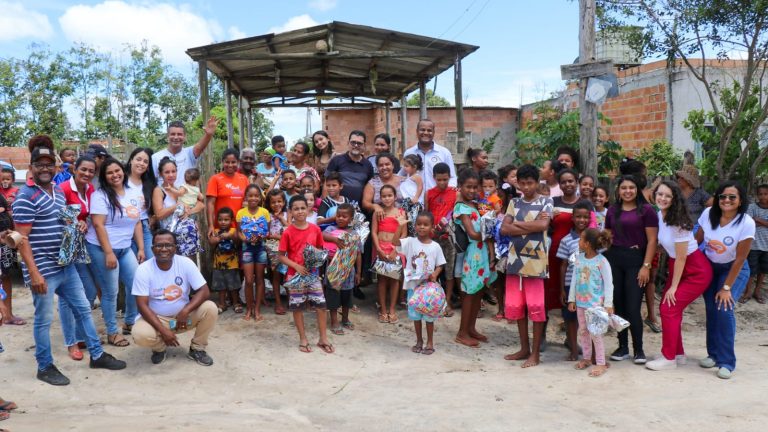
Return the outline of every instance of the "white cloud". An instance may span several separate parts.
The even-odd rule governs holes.
[[[337,6],[337,0],[311,0],[308,6],[313,9],[321,11],[327,11],[333,9]]]
[[[0,1],[0,34],[0,41],[7,41],[29,37],[40,39],[47,39],[53,34],[53,30],[47,16],[38,12],[26,9],[22,4]]]
[[[84,42],[105,50],[120,52],[126,43],[138,45],[145,39],[152,45],[156,45],[162,50],[164,58],[171,64],[180,65],[188,63],[190,59],[185,52],[188,48],[204,45],[223,40],[226,34],[217,22],[203,17],[192,12],[189,6],[185,5],[176,6],[171,4],[129,4],[125,2],[112,0],[95,5],[76,5],[68,8],[60,18],[59,22],[66,37],[70,40]]]
[[[273,121],[274,125],[273,133],[282,135],[286,138],[286,142],[291,145],[298,140],[304,138],[307,127],[307,117],[306,108],[273,108],[271,113],[267,113],[268,118]],[[317,109],[313,108],[311,111],[311,128],[310,134],[318,130],[322,129],[321,116]]]
[[[268,30],[268,33],[278,33],[310,27],[320,24],[314,20],[309,14],[304,14],[302,15],[296,16],[289,18],[282,26],[273,27]]]
[[[560,90],[565,87],[565,82],[561,79],[559,68],[547,68],[549,69],[504,71],[498,73],[499,76],[489,80],[491,82],[504,82],[503,86],[498,87],[480,86],[474,86],[466,105],[471,106],[494,106],[519,107],[521,103],[526,104],[549,99],[552,92]],[[468,90],[465,85],[465,91]]]
[[[247,37],[247,34],[235,26],[230,26],[227,31],[229,38],[229,40],[233,40],[245,38]]]

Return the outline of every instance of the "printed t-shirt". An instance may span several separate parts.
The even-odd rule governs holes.
[[[761,226],[756,224],[755,238],[751,247],[752,250],[768,251],[768,227]],[[755,220],[759,219],[764,221],[768,221],[768,208],[761,207],[756,203],[751,203],[748,208],[747,213],[749,215]]]
[[[104,189],[100,189],[93,193],[91,201],[91,215],[106,215],[104,225],[113,249],[124,249],[130,247],[136,225],[140,220],[141,211],[140,206],[144,201],[140,189],[125,187],[123,196],[118,196],[118,201],[122,209],[116,208],[112,212],[111,207]],[[94,225],[90,223],[85,236],[86,241],[94,245],[100,246]]]
[[[678,226],[670,226],[665,223],[661,212],[659,211],[657,215],[659,223],[658,242],[665,250],[669,257],[676,259],[675,245],[676,243],[687,242],[687,248],[686,257],[698,249],[698,244],[695,239],[692,231],[685,230]]]
[[[234,239],[225,239],[219,241],[214,251],[213,262],[213,268],[219,270],[230,270],[240,268],[236,251],[236,247]],[[219,230],[219,235],[226,233],[235,236],[236,231],[235,228],[231,228],[227,231]]]
[[[495,192],[489,196],[483,198],[478,201],[478,205],[477,207],[481,217],[490,211],[495,211],[501,204],[501,200]]]
[[[589,260],[583,253],[579,253],[575,260],[573,272],[574,276],[571,281],[568,298],[568,303],[575,302],[577,307],[584,308],[588,308],[600,305],[607,307],[613,307],[613,284],[612,271],[609,262],[602,254],[598,254]]]
[[[279,243],[278,251],[282,253],[285,252],[287,257],[291,260],[300,265],[304,266],[304,260],[303,253],[306,245],[312,245],[319,249],[324,249],[324,243],[321,230],[316,224],[308,223],[306,228],[301,229],[292,224],[285,229]],[[286,278],[292,277],[297,272],[289,265]]]
[[[739,224],[739,214],[725,226],[717,226],[714,230],[709,219],[711,207],[704,210],[698,222],[704,233],[705,254],[710,261],[714,263],[729,263],[735,260],[737,253],[737,246],[740,241],[750,238],[754,239],[755,235],[755,223],[751,216],[744,213]]]
[[[139,207],[141,212],[140,220],[144,220],[148,219],[148,204],[147,204],[143,194],[143,184],[133,184],[129,179],[125,186],[126,189],[136,189],[141,199]]]
[[[64,208],[65,202],[64,194],[58,186],[53,185],[53,192],[51,196],[36,184],[22,186],[12,206],[12,217],[15,224],[31,226],[31,230],[28,239],[30,247],[33,252],[33,259],[41,275],[45,278],[56,275],[62,268],[58,263],[59,250],[62,244],[64,224],[58,218],[59,212]],[[22,267],[25,285],[30,285],[30,278],[26,264],[22,261]]]
[[[180,152],[176,154],[172,154],[167,148],[160,150],[152,155],[152,168],[157,179],[161,178],[158,171],[158,167],[161,160],[165,157],[169,157],[176,163],[177,169],[177,177],[173,185],[177,188],[182,186],[185,181],[185,173],[188,169],[196,167],[198,159],[194,154],[194,146],[183,147]]]
[[[507,274],[519,275],[525,277],[549,278],[548,257],[547,235],[546,231],[519,236],[511,236],[510,247],[507,263]],[[525,201],[523,197],[516,197],[511,200],[507,209],[507,215],[518,221],[534,221],[541,212],[552,213],[553,207],[552,198],[539,195],[530,202]]]
[[[643,251],[646,248],[648,240],[646,234],[645,228],[658,228],[658,218],[655,210],[648,204],[643,204],[640,210],[640,214],[634,209],[627,211],[622,210],[619,219],[621,227],[617,227],[615,216],[616,203],[608,209],[605,224],[605,229],[610,229],[613,236],[612,246],[628,248],[638,248]]]
[[[335,217],[338,206],[341,204],[347,203],[348,201],[347,197],[339,195],[339,200],[334,199],[329,196],[323,199],[322,200],[317,213],[319,217],[324,218],[328,218]]]
[[[421,242],[418,238],[412,237],[407,237],[400,240],[401,244],[401,252],[406,258],[406,265],[404,271],[405,289],[414,289],[421,282],[425,281],[435,270],[439,266],[445,265],[446,261],[442,250],[440,246],[435,240],[427,244]]]
[[[219,210],[227,206],[236,214],[243,206],[245,194],[245,190],[249,184],[246,176],[236,171],[233,176],[229,176],[223,173],[218,173],[210,178],[207,189],[206,196],[216,198],[214,209],[214,215],[218,214]]]
[[[149,307],[154,313],[161,316],[170,317],[176,316],[190,301],[190,292],[201,288],[207,283],[192,259],[178,255],[174,255],[171,268],[166,271],[161,270],[158,266],[154,257],[139,265],[135,273],[132,291],[133,296],[148,296]]]

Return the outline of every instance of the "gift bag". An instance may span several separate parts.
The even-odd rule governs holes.
[[[402,274],[402,263],[399,258],[393,261],[388,261],[377,258],[371,267],[371,271],[379,275],[399,280]]]
[[[240,227],[247,241],[255,241],[268,235],[269,230],[268,227],[268,221],[262,216],[258,218],[243,217],[241,221]]]
[[[480,219],[480,232],[482,240],[483,241],[494,238],[494,233],[497,221],[495,211],[487,211]]]
[[[404,212],[406,216],[407,221],[407,228],[408,236],[412,237],[416,237],[415,228],[415,222],[417,218],[419,213],[424,209],[422,205],[419,201],[414,202],[409,198],[405,198],[402,202],[401,207]]]
[[[597,306],[586,309],[585,316],[587,328],[590,334],[597,336],[603,335],[607,332],[609,324],[609,316],[606,310],[601,306]]]
[[[340,290],[342,285],[349,277],[354,267],[359,247],[359,236],[354,232],[347,232],[338,237],[343,240],[347,246],[338,250],[326,269],[326,276],[331,287],[336,290]]]
[[[615,314],[611,314],[609,318],[609,326],[618,332],[622,331],[630,326],[629,322],[621,317]]]
[[[370,225],[361,212],[357,211],[354,215],[351,225],[353,231],[358,235],[360,244],[365,244],[366,241],[370,233]]]
[[[315,270],[319,268],[324,264],[326,260],[328,255],[328,251],[323,249],[319,249],[313,246],[308,244],[305,248],[303,252],[304,262],[304,266],[309,270]]]
[[[439,284],[429,281],[421,284],[414,288],[413,293],[408,301],[408,306],[418,312],[431,318],[437,318],[442,315],[447,305],[446,298],[443,288]]]
[[[91,262],[90,257],[85,247],[85,242],[83,233],[78,230],[78,222],[77,217],[80,213],[82,207],[78,204],[71,204],[64,207],[59,213],[58,218],[65,224],[61,247],[59,251],[58,264],[62,266],[74,263],[80,263],[87,264]]]

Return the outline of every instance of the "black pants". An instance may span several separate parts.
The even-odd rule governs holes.
[[[620,347],[628,348],[628,332],[631,332],[634,351],[636,352],[643,349],[643,325],[641,312],[642,300],[645,289],[640,287],[637,278],[639,272],[642,267],[645,251],[640,249],[633,249],[621,247],[611,247],[605,254],[611,266],[614,288],[613,292],[615,313],[630,322],[630,327],[620,332],[618,338]]]

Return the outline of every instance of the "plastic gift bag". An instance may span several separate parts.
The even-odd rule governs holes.
[[[607,332],[609,325],[609,316],[606,310],[601,306],[597,306],[586,309],[585,316],[587,328],[590,334],[597,336],[603,335]]]
[[[328,251],[323,249],[319,249],[311,245],[306,245],[303,252],[304,262],[304,266],[308,269],[314,270],[320,268],[324,264],[326,260],[328,255]]]
[[[177,227],[183,216],[185,211],[185,207],[183,203],[178,203],[173,213],[168,217],[160,222],[160,227],[167,229],[172,232],[176,233]]]
[[[387,277],[394,279],[399,279],[402,274],[402,261],[398,258],[393,261],[388,261],[377,258],[374,262],[371,268],[371,271],[379,275]]]
[[[482,241],[494,238],[494,233],[497,221],[496,218],[496,211],[487,211],[480,219],[480,230]]]
[[[401,202],[401,207],[405,213],[407,221],[408,221],[407,226],[408,236],[412,237],[416,236],[415,229],[415,222],[418,215],[423,209],[422,205],[419,201],[413,202],[410,198],[406,198]]]
[[[318,276],[314,274],[303,275],[296,273],[295,275],[285,282],[284,281],[283,287],[290,292],[291,291],[304,291],[314,284],[319,283],[320,281]]]
[[[78,222],[77,217],[80,213],[82,207],[78,204],[71,204],[64,207],[59,213],[58,217],[65,225],[63,232],[63,237],[61,247],[59,251],[58,264],[62,266],[74,263],[82,263],[87,264],[91,262],[90,257],[85,247],[85,242],[83,233],[78,230]]]
[[[370,226],[368,221],[366,221],[365,217],[362,213],[357,211],[354,216],[351,224],[352,230],[356,232],[359,237],[359,242],[364,245],[370,233]]]
[[[408,301],[408,306],[420,313],[431,318],[439,318],[443,313],[447,305],[445,293],[440,285],[434,282],[428,281],[417,286]]]
[[[343,282],[347,280],[353,269],[360,246],[359,236],[354,232],[348,232],[343,234],[339,237],[345,243],[346,247],[339,249],[329,264],[326,269],[326,276],[331,287],[336,290],[340,290]]]
[[[241,221],[241,230],[248,241],[255,241],[262,237],[265,237],[269,232],[267,219],[262,216],[258,218],[243,217]]]
[[[611,314],[609,318],[609,326],[618,332],[622,331],[630,326],[629,322],[621,317],[615,314]]]

